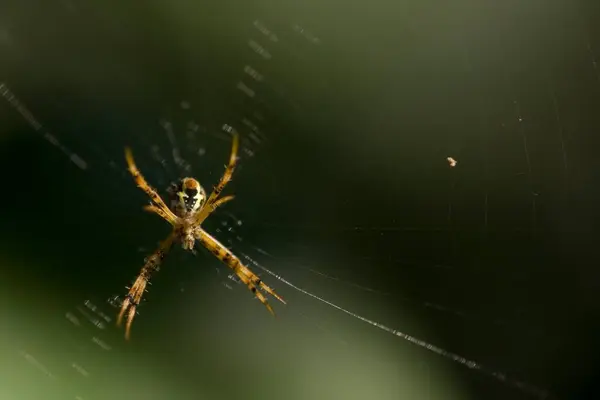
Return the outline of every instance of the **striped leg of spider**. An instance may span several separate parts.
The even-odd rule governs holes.
[[[228,196],[223,197],[212,203],[210,212],[212,213],[214,211],[220,206],[223,204],[232,200],[236,197],[232,195],[228,195]]]
[[[147,285],[154,273],[158,271],[163,260],[169,251],[176,237],[175,233],[172,233],[166,240],[162,242],[157,250],[145,260],[145,263],[136,279],[130,288],[128,293],[124,300],[119,314],[117,320],[117,325],[120,326],[126,313],[127,319],[125,329],[125,338],[129,339],[130,336],[131,326],[136,314],[136,310],[141,301]]]
[[[285,301],[272,289],[268,286],[255,274],[246,267],[230,250],[201,228],[196,228],[195,233],[196,239],[207,249],[221,261],[231,268],[238,277],[256,296],[271,314],[275,315],[273,310],[266,298],[260,290],[269,294],[281,302],[285,304]]]
[[[164,219],[168,222],[170,222],[170,217],[164,211],[164,210],[154,205],[150,204],[143,207],[144,210],[150,212],[155,213]]]
[[[228,196],[228,200],[221,199],[224,201],[218,203],[217,200],[219,196],[227,184],[231,179],[237,163],[237,154],[239,146],[239,135],[235,134],[233,138],[232,148],[229,162],[221,179],[215,187],[205,203],[198,213],[197,217],[195,219],[195,225],[200,225],[214,210],[217,206],[233,198]]]
[[[149,185],[137,167],[133,158],[133,155],[130,148],[125,148],[125,155],[129,171],[133,177],[138,187],[144,191],[150,198],[155,205],[161,209],[166,217],[165,219],[173,225],[175,225],[177,218],[175,214],[169,209],[155,189]]]

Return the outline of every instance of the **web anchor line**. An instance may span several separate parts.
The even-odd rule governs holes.
[[[550,393],[546,390],[533,385],[513,378],[504,373],[493,370],[479,363],[443,349],[427,342],[377,322],[361,316],[331,302],[309,292],[295,285],[279,275],[271,271],[244,253],[239,253],[256,267],[262,270],[293,289],[321,302],[346,314],[405,340],[418,346],[471,369],[493,378],[504,384],[529,394],[539,399],[547,399],[551,398]]]
[[[57,148],[73,163],[80,169],[85,170],[89,167],[86,161],[77,154],[73,152],[61,143],[54,135],[47,131],[41,123],[36,119],[28,108],[21,102],[4,82],[0,82],[0,95],[23,117],[30,127],[43,136],[44,139]]]

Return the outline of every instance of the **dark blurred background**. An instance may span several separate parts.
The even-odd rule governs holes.
[[[597,250],[599,189],[600,71],[600,7],[592,1],[400,1],[304,1],[29,1],[4,1],[0,7],[0,159],[2,175],[0,264],[0,399],[293,399],[474,399],[597,398],[600,364]],[[290,303],[274,306],[279,318],[273,319],[210,253],[201,250],[196,257],[175,248],[154,281],[133,325],[132,340],[126,343],[113,321],[124,288],[137,274],[144,258],[170,230],[164,221],[140,209],[148,201],[124,170],[123,147],[131,146],[141,171],[163,193],[169,182],[190,174],[210,189],[219,178],[228,157],[233,130],[242,134],[241,165],[227,190],[237,198],[205,222],[209,232],[315,298],[266,273],[261,277]],[[360,316],[419,339],[417,343],[360,320]],[[450,156],[459,162],[454,169],[445,160]]]

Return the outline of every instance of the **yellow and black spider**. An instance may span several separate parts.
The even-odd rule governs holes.
[[[249,288],[274,316],[273,310],[261,290],[271,295],[285,304],[284,300],[269,287],[262,282],[260,278],[248,269],[230,250],[201,228],[201,225],[216,208],[226,202],[232,200],[233,196],[218,197],[226,185],[230,180],[236,165],[239,142],[239,137],[235,134],[230,159],[223,176],[207,200],[205,191],[196,179],[187,177],[171,187],[172,202],[170,209],[155,190],[150,187],[136,166],[130,148],[125,148],[125,155],[129,170],[138,186],[151,198],[151,204],[144,207],[146,211],[156,213],[172,225],[172,232],[153,254],[147,258],[141,271],[124,300],[117,321],[117,325],[121,325],[123,317],[127,312],[127,319],[125,337],[129,340],[132,321],[136,314],[136,309],[140,302],[146,287],[153,273],[157,271],[174,242],[181,241],[183,249],[193,251],[196,239],[221,261],[231,268],[243,283]]]

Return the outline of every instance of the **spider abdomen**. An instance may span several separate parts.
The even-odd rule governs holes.
[[[200,210],[206,199],[206,194],[204,190],[197,180],[193,178],[186,177],[176,183],[172,183],[169,189],[169,193],[171,198],[171,207],[173,212],[180,218],[186,218],[196,214]]]

